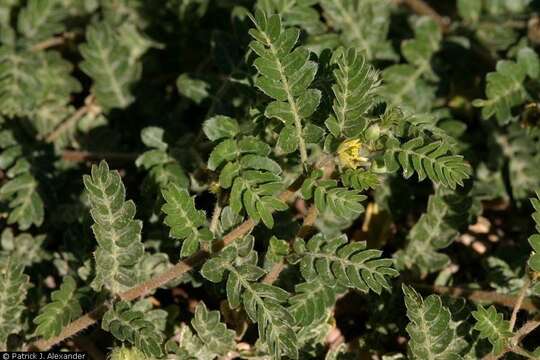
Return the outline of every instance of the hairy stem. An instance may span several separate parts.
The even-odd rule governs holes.
[[[463,297],[474,302],[498,304],[512,309],[514,308],[518,300],[516,296],[501,294],[496,292],[462,288],[457,287],[434,286],[423,284],[414,284],[414,288],[429,290],[436,293],[447,295],[451,297]],[[522,300],[521,309],[530,312],[536,312],[540,310],[539,306],[530,299],[526,297]]]
[[[146,296],[152,291],[181,276],[204,262],[211,254],[205,250],[201,250],[162,273],[151,278],[118,295],[121,300],[129,301]],[[59,335],[50,339],[41,339],[29,345],[26,349],[45,351],[82,331],[96,323],[108,309],[110,305],[106,304],[101,304],[93,310],[64,327]],[[220,241],[216,242],[212,250],[214,252],[218,250],[249,233],[257,223],[251,219],[248,219],[230,232],[224,237]],[[279,198],[283,201],[287,202],[292,199],[304,180],[303,176],[299,176],[289,188],[280,194]]]
[[[46,136],[45,141],[48,143],[52,143],[56,141],[64,132],[71,128],[84,116],[88,113],[98,114],[102,110],[94,103],[96,98],[92,95],[90,95],[85,98],[84,105],[80,108],[74,113],[65,121],[60,124],[56,129]]]
[[[528,276],[527,276],[523,285],[519,293],[511,315],[510,324],[510,331],[513,331],[517,319],[517,315],[520,309],[524,299],[526,295],[530,284],[530,280]]]

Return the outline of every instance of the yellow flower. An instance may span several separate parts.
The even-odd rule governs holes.
[[[340,162],[343,167],[349,167],[355,169],[360,165],[364,163],[368,162],[368,158],[361,156],[361,152],[363,145],[359,139],[351,139],[343,142],[338,148],[337,152]]]

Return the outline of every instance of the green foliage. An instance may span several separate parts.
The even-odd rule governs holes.
[[[134,345],[144,353],[147,357],[161,357],[163,354],[162,346],[163,340],[163,336],[161,332],[151,320],[144,312],[138,310],[128,302],[122,301],[116,304],[104,314],[101,325],[104,330],[108,331],[117,339],[122,342],[126,342]]]
[[[524,84],[526,77],[537,78],[540,74],[540,61],[537,54],[531,48],[523,48],[518,53],[517,62],[513,61],[504,60],[497,63],[496,71],[489,73],[486,77],[486,100],[477,100],[472,104],[482,108],[482,115],[485,120],[495,115],[497,121],[501,124],[505,124],[512,121],[513,117],[511,111],[513,107],[523,104],[528,97]]]
[[[536,272],[540,272],[540,210],[540,194],[538,191],[535,198],[531,198],[531,203],[535,210],[532,217],[536,225],[536,234],[530,236],[528,240],[534,252],[530,258],[528,264],[531,269]]]
[[[480,338],[487,338],[493,347],[493,353],[496,355],[500,354],[505,348],[513,334],[510,328],[509,322],[504,319],[502,314],[498,313],[494,306],[490,306],[489,308],[485,309],[482,305],[478,305],[477,310],[471,313],[476,322],[474,329],[480,332]]]
[[[8,205],[11,210],[7,219],[8,224],[17,223],[21,230],[27,230],[33,225],[40,226],[44,220],[44,204],[38,188],[39,184],[37,180],[32,174],[32,165],[25,154],[25,150],[18,142],[13,132],[8,128],[3,128],[0,132],[0,148],[2,152],[0,155],[0,169],[4,169],[9,180],[0,187],[0,200]]]
[[[307,242],[300,240],[295,243],[294,248],[301,260],[299,266],[305,280],[310,281],[319,276],[325,283],[336,283],[343,286],[357,289],[364,292],[371,290],[378,294],[384,289],[390,290],[391,286],[386,277],[396,277],[399,273],[392,267],[393,261],[389,259],[381,259],[381,250],[367,249],[365,242],[348,243],[346,235],[328,239],[318,233]]]
[[[407,310],[407,316],[410,321],[406,329],[411,339],[408,344],[409,350],[412,354],[411,359],[463,359],[460,355],[466,346],[465,340],[456,334],[457,323],[452,320],[451,313],[447,307],[443,305],[440,297],[436,295],[431,295],[424,299],[411,287],[403,284],[402,288],[405,296],[405,303]]]
[[[284,126],[280,133],[280,148],[287,153],[299,150],[302,163],[307,162],[307,154],[305,142],[305,133],[308,128],[306,122],[318,107],[321,99],[321,93],[318,89],[309,88],[317,72],[318,64],[309,60],[310,52],[305,48],[300,46],[295,48],[299,35],[299,30],[295,28],[282,29],[280,15],[273,15],[269,17],[259,10],[252,19],[256,27],[248,32],[254,40],[250,43],[250,47],[258,56],[254,63],[259,75],[255,81],[255,85],[263,92],[274,100],[267,105],[265,112],[265,117],[280,119]]]
[[[339,31],[340,41],[343,45],[354,47],[363,52],[368,60],[377,59],[394,60],[395,56],[393,49],[387,39],[387,35],[389,26],[390,6],[390,2],[385,0],[381,1],[367,0],[360,1],[348,0],[343,1],[335,0],[323,0],[320,3],[324,11],[324,15],[329,23]]]
[[[64,30],[64,25],[62,21],[67,15],[67,9],[63,8],[61,0],[30,0],[24,9],[22,9],[18,17],[17,30],[29,40],[34,41],[46,39],[51,36]]]
[[[199,249],[201,246],[208,247],[208,243],[214,238],[207,226],[206,215],[204,211],[197,210],[193,199],[186,190],[179,188],[176,184],[171,184],[168,188],[163,191],[163,196],[166,202],[161,209],[166,215],[164,223],[171,228],[169,235],[174,238],[183,240],[181,251],[181,256],[189,256]]]
[[[540,342],[528,330],[540,286],[537,280],[540,269],[540,198],[532,199],[533,224],[528,200],[540,186],[540,79],[538,2],[529,0],[411,1],[375,0],[267,0],[243,1],[169,0],[0,0],[0,350],[63,349],[80,333],[112,359],[356,359],[361,358],[476,359],[487,356],[538,357]],[[497,299],[527,295],[512,326],[502,318],[503,305],[474,310],[475,302],[487,293]],[[101,322],[101,328],[86,337],[93,323]]]
[[[0,264],[0,350],[7,350],[7,342],[9,334],[14,334],[18,332],[22,329],[22,315],[25,310],[24,302],[26,297],[29,286],[29,277],[24,274],[25,267],[13,261],[9,258],[6,258]]]
[[[76,292],[76,284],[74,279],[68,276],[64,279],[62,284],[59,289],[51,294],[51,302],[42,308],[40,315],[34,318],[34,322],[37,326],[36,330],[36,334],[45,338],[50,338],[56,336],[61,332],[62,328],[81,315],[82,311]]]
[[[216,256],[206,262],[201,269],[201,274],[207,279],[216,283],[222,281],[226,272],[227,274],[226,289],[228,302],[232,309],[237,308],[242,304],[247,314],[252,321],[257,323],[260,338],[268,348],[271,355],[278,358],[283,355],[293,358],[298,358],[298,352],[296,335],[292,328],[294,321],[293,315],[281,304],[287,301],[289,294],[284,290],[275,286],[257,282],[266,272],[256,265],[257,257],[253,249],[253,239],[246,238],[244,242],[248,244],[240,247],[233,245],[227,247]]]
[[[385,155],[385,163],[389,171],[395,171],[401,166],[404,178],[410,178],[415,172],[418,176],[418,180],[422,181],[427,178],[436,183],[439,183],[452,189],[455,189],[457,185],[463,186],[463,181],[469,177],[471,173],[471,167],[464,161],[462,156],[448,154],[449,150],[449,145],[441,141],[436,141],[426,144],[422,137],[418,137],[408,141],[402,145],[395,139],[391,138],[386,142],[387,149]]]
[[[366,199],[366,195],[361,195],[359,190],[351,190],[338,186],[337,180],[322,180],[318,179],[323,173],[315,171],[304,182],[301,189],[302,196],[307,200],[313,199],[318,211],[323,212],[328,211],[339,218],[348,218],[352,216],[357,216],[364,212],[364,208],[361,203]]]
[[[129,49],[122,44],[110,24],[104,23],[98,23],[100,24],[90,25],[86,31],[87,43],[81,45],[80,51],[84,59],[80,66],[83,71],[94,80],[94,88],[93,90],[99,104],[104,108],[125,108],[134,100],[129,87],[140,77],[141,70],[140,63],[130,64],[130,54]]]
[[[336,84],[332,86],[332,90],[335,96],[334,102],[332,106],[334,114],[329,117],[325,123],[330,132],[337,138],[341,136],[348,137],[356,137],[365,129],[368,123],[366,118],[366,114],[375,103],[375,96],[379,85],[378,74],[370,67],[365,62],[364,58],[358,54],[357,50],[353,48],[348,50],[340,49],[334,53],[337,69],[333,71],[336,79]]]
[[[234,349],[235,345],[234,338],[234,331],[228,330],[224,324],[220,322],[220,316],[218,311],[209,311],[204,303],[200,302],[195,311],[195,315],[191,322],[192,325],[195,330],[197,335],[193,334],[191,330],[187,327],[183,328],[181,340],[179,344],[173,341],[168,342],[166,346],[169,351],[175,354],[178,359],[214,359],[219,356],[223,356]]]
[[[335,303],[337,294],[344,289],[339,286],[333,286],[322,277],[316,277],[306,282],[295,285],[295,293],[297,294],[289,299],[290,305],[289,309],[296,321],[297,325],[305,327],[320,323],[326,319],[327,309]]]
[[[463,227],[468,224],[469,214],[472,204],[472,200],[465,195],[452,193],[441,189],[429,197],[427,211],[420,217],[417,223],[413,226],[408,235],[408,242],[404,249],[396,253],[396,256],[400,265],[407,268],[414,267],[420,270],[421,273],[429,273],[437,271],[447,266],[450,262],[449,256],[438,251],[446,248],[454,242]]]
[[[142,222],[134,219],[136,209],[133,201],[125,201],[125,188],[117,171],[110,171],[107,162],[103,161],[97,166],[92,166],[91,176],[85,175],[83,180],[92,206],[90,212],[95,223],[91,226],[98,245],[95,253],[96,269],[96,275],[91,285],[97,292],[104,287],[112,293],[117,294],[135,284],[138,280],[135,276],[135,267],[143,255],[144,249],[141,239]]]
[[[401,50],[403,57],[407,60],[407,64],[399,64],[393,65],[385,69],[382,73],[383,81],[384,85],[382,90],[382,94],[388,101],[391,106],[399,106],[405,109],[413,109],[419,111],[428,111],[431,107],[431,102],[434,98],[433,89],[431,84],[439,80],[434,72],[431,65],[431,60],[433,56],[439,49],[442,36],[441,32],[435,21],[426,17],[421,17],[414,24],[415,38],[406,40],[401,43]]]
[[[261,220],[268,228],[272,228],[275,223],[271,212],[287,210],[287,207],[277,196],[284,186],[281,176],[282,170],[278,163],[268,157],[271,150],[266,143],[252,136],[239,137],[238,141],[235,137],[238,133],[238,125],[235,120],[225,116],[218,116],[207,120],[203,126],[206,136],[212,140],[223,140],[215,146],[209,156],[208,167],[212,170],[222,167],[219,177],[220,186],[226,189],[230,189],[230,205],[232,210],[238,214],[244,209],[249,216],[255,221]]]

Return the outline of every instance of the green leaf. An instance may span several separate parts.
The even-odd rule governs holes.
[[[80,65],[80,69],[93,79],[94,83],[93,91],[100,106],[105,109],[118,108],[125,108],[133,102],[134,98],[131,92],[132,85],[139,79],[141,72],[141,66],[140,61],[130,65],[130,51],[119,42],[118,35],[107,22],[102,22],[91,25],[87,28],[86,35],[87,42],[80,46],[80,51],[84,60]]]
[[[71,277],[67,276],[58,290],[54,291],[51,296],[51,302],[46,305],[41,309],[40,314],[33,320],[37,327],[35,331],[37,336],[41,336],[47,339],[51,338],[60,334],[64,327],[83,313],[76,294],[76,281]]]
[[[375,173],[369,170],[360,169],[352,169],[348,168],[341,175],[341,180],[344,185],[360,191],[364,191],[368,189],[375,189],[379,185],[380,181],[379,176]]]
[[[234,331],[228,329],[224,324],[220,322],[220,315],[219,311],[209,311],[203,302],[200,302],[195,311],[194,317],[191,322],[192,326],[196,331],[198,336],[206,348],[217,356],[220,355],[224,355],[235,348],[235,335]]]
[[[339,291],[344,290],[338,286],[333,286],[333,284],[326,283],[322,278],[315,278],[314,280],[295,285],[295,295],[289,299],[290,306],[289,310],[294,316],[297,325],[304,327],[312,326],[312,325],[326,320],[328,309],[334,305],[336,300],[336,296]]]
[[[257,255],[253,251],[253,242],[251,241],[248,248],[243,251],[246,255],[243,259],[236,258],[241,254],[235,245],[229,245],[213,258],[205,263],[201,272],[204,277],[214,282],[221,281],[224,273],[228,273],[226,285],[227,298],[232,309],[237,308],[242,304],[251,321],[257,324],[260,338],[268,348],[271,355],[277,359],[284,355],[294,359],[298,359],[298,352],[296,335],[293,329],[294,318],[282,304],[287,300],[288,293],[280,288],[270,285],[255,282],[265,274],[264,270],[255,265]]]
[[[57,33],[62,32],[65,27],[62,22],[68,14],[67,10],[60,0],[29,0],[25,7],[21,11],[18,17],[17,27],[19,32],[25,37],[33,42],[46,39]]]
[[[410,338],[408,345],[413,359],[425,360],[462,359],[461,353],[468,343],[456,334],[457,323],[453,321],[449,309],[443,305],[439,296],[435,295],[431,295],[424,299],[411,287],[403,284],[402,287],[405,298],[405,303],[407,310],[407,316],[410,321],[406,328]]]
[[[537,232],[540,232],[540,193],[538,190],[535,198],[531,198],[530,200],[533,207],[535,211],[533,212],[532,217],[536,225],[536,229],[537,233],[529,237],[528,241],[534,252],[533,253],[528,262],[529,267],[536,272],[540,272],[540,234]]]
[[[142,222],[134,219],[136,210],[133,201],[125,201],[125,188],[117,171],[110,171],[107,162],[103,161],[98,165],[92,165],[91,176],[87,175],[83,177],[84,184],[88,194],[91,205],[90,213],[94,221],[92,229],[98,245],[95,254],[96,267],[95,272],[95,277],[92,283],[94,290],[99,291],[104,287],[115,295],[124,291],[136,284],[138,280],[135,275],[137,264],[144,254],[144,247],[141,241]]]
[[[288,135],[292,135],[289,127],[294,127],[294,132],[303,164],[307,161],[307,152],[303,134],[303,127],[307,120],[319,105],[321,97],[320,90],[308,89],[315,77],[318,68],[317,64],[309,60],[310,52],[301,46],[293,50],[299,36],[299,32],[296,28],[283,29],[279,15],[268,16],[259,9],[252,20],[257,28],[249,31],[253,39],[250,46],[259,57],[253,62],[258,72],[258,76],[255,81],[255,85],[264,93],[275,100],[268,105],[264,115],[269,118],[276,118],[284,122],[288,129]],[[286,152],[292,148],[289,140],[284,138],[279,145]]]
[[[144,128],[141,132],[141,139],[144,144],[148,147],[163,151],[167,150],[168,145],[163,139],[164,134],[164,130],[161,128],[153,126]]]
[[[24,266],[8,258],[3,260],[8,260],[0,262],[0,350],[7,350],[6,343],[9,335],[14,334],[23,329],[22,315],[25,308],[24,302],[26,297],[29,286],[29,277],[24,274]]]
[[[504,319],[502,314],[498,313],[493,305],[486,309],[481,305],[477,305],[477,310],[471,313],[475,320],[476,318],[476,322],[474,329],[480,332],[480,338],[487,338],[493,347],[492,352],[496,355],[501,354],[509,342],[512,335],[509,322]]]
[[[320,2],[323,9],[323,13],[328,22],[339,31],[342,45],[358,49],[359,52],[369,60],[377,59],[386,60],[396,60],[396,55],[393,50],[391,44],[387,38],[390,21],[390,7],[388,1],[384,0],[365,0],[361,1],[351,0],[324,0]]]
[[[534,72],[534,66],[529,57],[525,56],[522,64],[506,60],[502,60],[497,63],[496,71],[488,73],[486,77],[486,100],[478,99],[473,102],[474,106],[482,108],[482,118],[487,119],[495,116],[500,125],[510,122],[512,118],[512,108],[523,103],[527,95],[523,85],[525,79],[528,71]]]
[[[319,276],[323,282],[357,289],[364,292],[371,290],[378,294],[384,289],[390,290],[391,286],[387,278],[397,276],[398,272],[392,267],[394,261],[390,259],[380,259],[382,251],[373,249],[366,249],[366,242],[355,242],[349,243],[346,234],[329,239],[321,234],[317,234],[306,243],[302,240],[297,240],[294,246],[295,252],[301,257],[300,268],[302,275],[308,282]]]
[[[429,17],[421,17],[414,23],[415,38],[403,41],[401,44],[401,50],[403,55],[409,64],[399,64],[390,66],[383,71],[383,86],[381,90],[382,95],[386,98],[390,107],[397,106],[417,110],[430,110],[431,106],[431,101],[434,97],[434,91],[430,86],[428,82],[438,81],[432,69],[431,64],[431,57],[439,50],[442,37],[441,31],[437,23]]]
[[[215,141],[224,138],[232,138],[238,134],[239,130],[239,126],[236,120],[232,118],[225,116],[219,115],[211,118],[207,120],[203,123],[203,130],[208,139]]]
[[[101,324],[103,330],[110,332],[114,337],[120,341],[129,343],[134,345],[143,352],[146,356],[160,358],[163,354],[162,346],[164,340],[163,335],[159,329],[157,329],[154,322],[147,320],[148,316],[144,312],[136,310],[136,308],[129,303],[124,301],[120,301],[107,311],[103,316]]]
[[[442,269],[448,265],[450,261],[449,257],[445,254],[438,251],[446,248],[456,240],[461,231],[468,224],[473,202],[471,197],[461,194],[453,193],[439,188],[436,193],[430,196],[428,202],[427,211],[420,218],[410,231],[407,237],[407,243],[404,249],[396,253],[395,256],[402,267],[419,269],[422,274],[432,273]]]
[[[474,23],[478,21],[482,10],[482,0],[457,0],[457,7],[459,15],[464,19],[470,22]]]
[[[213,235],[207,227],[206,215],[204,211],[196,209],[193,196],[192,198],[187,191],[172,183],[161,192],[166,203],[163,205],[162,210],[166,215],[164,222],[170,229],[169,235],[174,238],[179,239],[183,241],[181,252],[181,256],[189,256],[196,252],[203,244],[207,245],[213,239]]]
[[[417,137],[400,146],[399,142],[391,137],[386,144],[387,148],[384,159],[386,165],[390,171],[396,170],[399,165],[403,168],[403,176],[409,179],[416,171],[420,182],[427,178],[436,183],[439,183],[451,189],[455,189],[457,185],[463,186],[463,181],[471,176],[471,168],[469,164],[464,161],[462,156],[458,155],[447,155],[450,149],[447,143],[440,141],[435,141],[425,144],[423,137]]]
[[[365,200],[367,197],[356,190],[349,190],[345,188],[337,187],[337,183],[333,180],[322,180],[317,183],[314,192],[314,202],[319,212],[324,213],[325,211],[329,211],[337,217],[345,219],[356,217],[364,212],[364,208],[361,202]],[[307,192],[307,186],[303,189]]]
[[[335,97],[333,104],[334,120],[329,120],[327,126],[335,137],[357,137],[366,127],[368,122],[367,115],[368,111],[372,108],[375,103],[376,92],[380,83],[378,77],[378,73],[370,67],[356,49],[346,49],[340,48],[334,55],[337,68],[334,72],[336,83],[331,87]]]
[[[36,68],[37,61],[36,57],[30,52],[19,51],[12,47],[3,45],[0,49],[0,113],[9,117],[22,116],[27,115],[29,111],[33,109],[33,96],[27,96],[38,86],[39,80],[32,75],[32,69]]]
[[[196,79],[191,78],[188,74],[181,74],[176,81],[176,85],[179,93],[198,104],[199,104],[209,96],[208,92],[209,84],[208,84],[202,80]]]

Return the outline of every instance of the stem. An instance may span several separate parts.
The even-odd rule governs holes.
[[[64,150],[62,153],[62,159],[65,161],[75,162],[92,161],[98,161],[104,159],[111,161],[122,161],[131,162],[135,160],[139,155],[135,153],[125,153],[93,152],[73,150]]]
[[[428,290],[440,294],[444,294],[454,298],[461,297],[467,298],[469,300],[475,302],[493,303],[513,309],[517,301],[517,296],[502,294],[496,292],[486,291],[456,287],[434,286],[423,284],[414,284],[415,287]],[[536,312],[540,310],[539,306],[535,304],[530,298],[523,298],[521,305],[521,309],[531,312]]]
[[[443,33],[449,31],[450,22],[448,18],[442,16],[435,10],[423,0],[395,0],[395,2],[399,4],[401,3],[407,6],[416,13],[420,15],[430,16],[439,26]]]
[[[32,52],[36,52],[48,49],[49,48],[64,44],[66,41],[75,38],[76,34],[75,32],[66,32],[62,34],[48,39],[47,39],[32,46],[30,49]]]
[[[44,139],[48,143],[52,143],[56,140],[67,130],[73,126],[80,119],[86,114],[91,112],[97,114],[102,110],[98,106],[94,104],[95,98],[93,95],[88,95],[84,101],[85,105],[80,108],[65,121],[61,124]]]
[[[518,295],[517,300],[514,307],[511,315],[510,324],[510,331],[513,331],[517,319],[517,315],[520,309],[530,284],[530,280],[528,276],[527,274],[527,276],[525,282]]]
[[[300,238],[304,239],[312,232],[314,223],[315,223],[318,213],[317,209],[315,205],[311,205],[303,222],[303,224],[293,239],[289,240],[289,244],[293,242],[296,238]],[[262,283],[269,284],[273,283],[278,279],[279,275],[285,267],[285,261],[281,260],[280,262],[275,263],[271,269],[267,274],[262,281]]]
[[[120,294],[119,299],[129,301],[146,296],[152,291],[179,277],[205,261],[211,254],[206,251],[201,250],[188,258],[177,263],[176,265],[162,273]],[[100,304],[93,310],[64,327],[59,335],[47,340],[41,339],[29,345],[26,349],[45,351],[82,331],[96,323],[108,309],[110,305],[106,304]],[[229,233],[219,241],[214,244],[213,251],[217,251],[237,239],[249,233],[257,223],[251,219],[248,219]],[[303,182],[304,178],[300,175],[288,189],[281,193],[279,197],[282,201],[287,202],[291,200]]]

